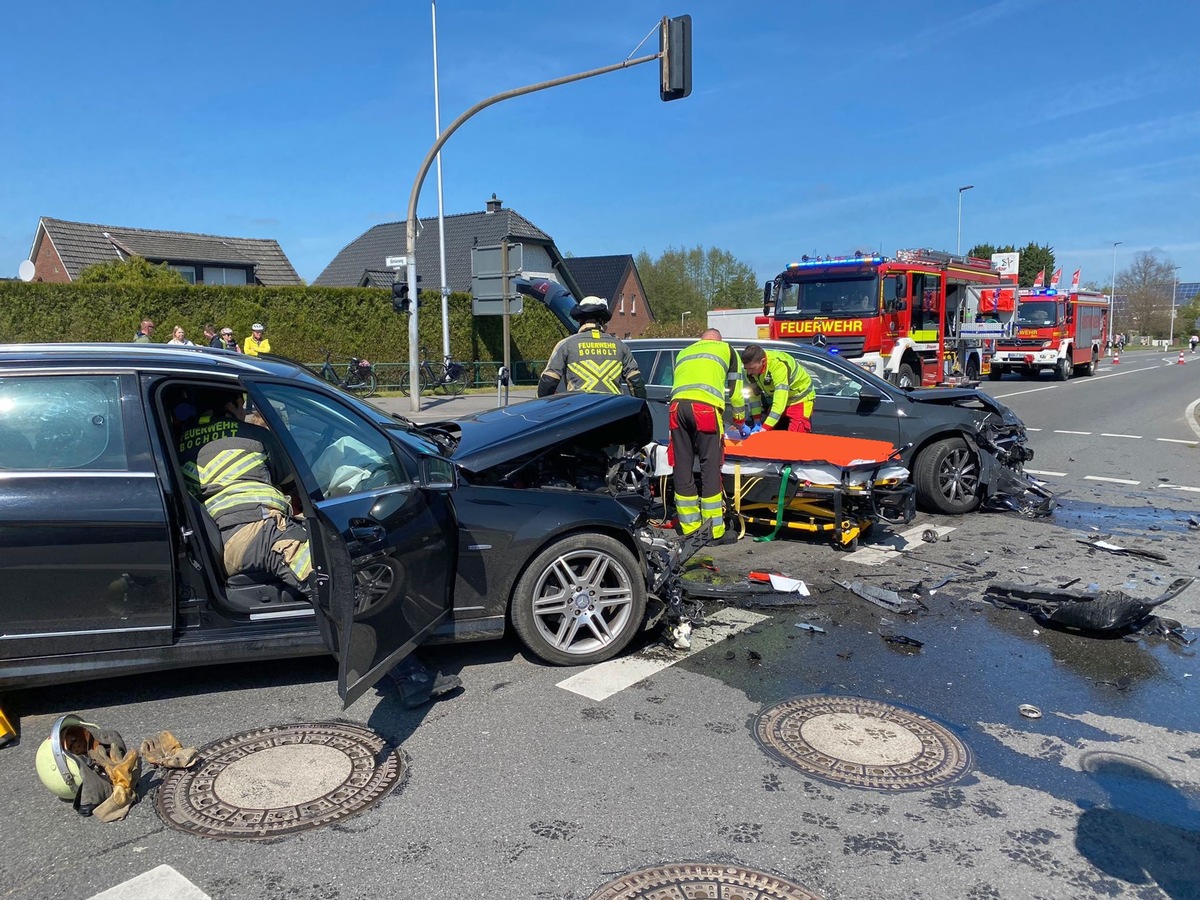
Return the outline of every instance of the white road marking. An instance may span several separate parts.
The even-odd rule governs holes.
[[[1059,430],[1055,430],[1054,433],[1061,434],[1078,435],[1082,435],[1087,436],[1092,434],[1091,432],[1081,431]]]
[[[1191,492],[1200,493],[1200,487],[1185,486],[1166,483],[1161,483],[1157,485],[1158,488],[1179,490],[1187,492]]]
[[[996,399],[1000,399],[1030,393],[1053,389],[1060,386],[1056,384],[1042,387],[1036,388],[1004,394],[993,395]]]
[[[1090,475],[1084,476],[1084,480],[1089,480],[1127,485],[1135,486],[1140,484],[1140,481],[1107,477]]]
[[[1185,418],[1188,424],[1195,433],[1200,437],[1200,423],[1197,423],[1196,416],[1196,407],[1200,402],[1200,398],[1192,402],[1187,408],[1185,412]]]
[[[676,652],[669,657],[657,648],[653,657],[634,655],[616,658],[589,668],[559,682],[556,686],[596,701],[601,701],[700,651],[725,639],[728,634],[739,632],[769,617],[745,610],[725,608],[708,617],[705,625],[692,633],[690,650]]]
[[[1107,437],[1137,439],[1142,439],[1143,436],[1139,435],[1112,433],[1101,433],[1100,436]]]
[[[1064,472],[1037,470],[1026,468],[1023,470],[1028,474],[1053,477],[1065,477],[1069,473]]]
[[[1028,431],[1035,432],[1039,432],[1043,430],[1044,429],[1038,428],[1027,427],[1026,430]]]
[[[1160,366],[1150,366],[1141,368],[1121,371],[1099,376],[1094,376],[1076,379],[1069,382],[1062,382],[1031,389],[1001,394],[992,395],[998,399],[1052,389],[1071,384],[1079,385],[1093,383],[1108,378],[1131,374],[1143,371],[1157,370]]]
[[[1196,446],[1198,442],[1190,440],[1163,438],[1157,438],[1156,440],[1160,442],[1166,442],[1177,443],[1192,446]]]
[[[172,867],[164,864],[113,887],[93,895],[89,900],[157,900],[168,896],[174,900],[209,900],[209,896]]]
[[[919,546],[923,543],[921,535],[927,530],[931,530],[929,526],[917,526],[900,533],[891,535],[884,540],[866,546],[846,555],[845,559],[864,565],[874,566],[898,558],[901,553]],[[955,527],[940,526],[932,528],[940,538],[955,530]]]

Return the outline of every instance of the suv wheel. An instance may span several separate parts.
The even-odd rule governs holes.
[[[918,497],[927,509],[945,514],[962,514],[972,510],[980,503],[980,463],[976,455],[962,438],[945,438],[925,448],[916,460],[913,469],[913,477]]]
[[[528,566],[516,585],[511,612],[514,628],[525,646],[539,658],[556,665],[587,665],[604,661],[620,653],[638,632],[644,619],[647,599],[644,578],[637,558],[625,545],[607,535],[579,534],[564,537],[538,554]]]

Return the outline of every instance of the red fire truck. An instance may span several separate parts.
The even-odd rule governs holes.
[[[1051,369],[1058,380],[1068,380],[1073,374],[1094,375],[1098,361],[1105,353],[1108,324],[1108,300],[1104,294],[1085,291],[1060,292],[1052,287],[1020,290],[1015,336],[998,341],[989,377],[996,381],[1007,371],[1019,371],[1026,375],[1036,375],[1043,369]]]
[[[978,300],[991,292],[972,289],[1002,284],[1001,277],[988,260],[923,249],[898,251],[894,258],[859,253],[845,257],[802,257],[765,286],[763,315],[755,319],[756,334],[737,334],[729,336],[795,340],[824,347],[901,386],[933,386],[961,376],[973,381],[988,373],[993,339],[1004,331],[1004,325],[992,320],[987,328],[974,328],[984,317],[978,307]]]

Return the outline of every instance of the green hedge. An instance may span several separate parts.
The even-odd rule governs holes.
[[[274,353],[307,362],[323,359],[320,347],[331,349],[336,357],[363,356],[373,360],[402,362],[408,359],[408,317],[394,313],[389,291],[367,288],[194,286],[94,285],[0,282],[0,342],[106,342],[131,340],[143,318],[151,318],[157,326],[154,341],[169,341],[173,326],[182,324],[191,340],[199,341],[205,321],[232,327],[240,344],[253,322],[263,322]],[[502,360],[502,317],[472,317],[470,295],[453,293],[449,300],[451,351],[455,360]],[[561,325],[545,307],[529,300],[521,314],[511,318],[513,368],[525,361],[547,359],[557,341],[565,335]],[[440,298],[436,292],[423,292],[420,310],[420,340],[438,359],[442,348]]]

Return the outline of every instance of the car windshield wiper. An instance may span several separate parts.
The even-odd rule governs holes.
[[[424,438],[437,446],[448,455],[458,445],[458,440],[449,431],[439,428],[433,428],[421,425],[405,418],[395,413],[390,414],[397,422],[393,427],[401,427],[408,433]]]

